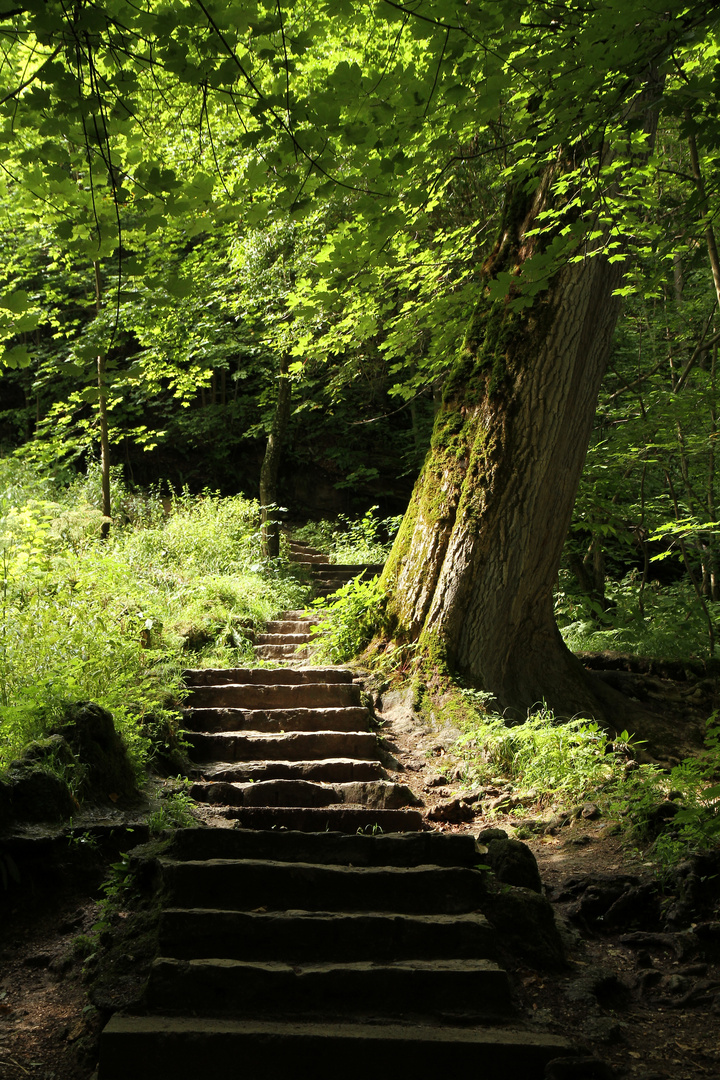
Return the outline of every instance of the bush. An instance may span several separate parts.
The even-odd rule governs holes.
[[[313,606],[321,612],[321,621],[313,628],[319,655],[335,663],[342,663],[353,659],[367,646],[373,637],[382,627],[384,616],[386,597],[378,582],[378,576],[367,580],[361,577],[353,579],[328,598],[315,600]]]

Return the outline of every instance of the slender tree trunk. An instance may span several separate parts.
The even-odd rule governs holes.
[[[102,513],[106,519],[111,518],[110,469],[110,455],[109,432],[107,408],[106,365],[106,357],[104,353],[97,356],[98,413],[101,441],[101,469]],[[102,305],[102,288],[99,262],[95,260],[93,264],[95,281],[96,309],[96,315],[100,312]],[[101,536],[104,540],[109,535],[110,521],[105,520],[101,527]]]
[[[286,436],[290,417],[291,399],[291,385],[288,375],[289,358],[284,355],[281,360],[278,384],[278,394],[271,428],[261,469],[260,480],[260,494],[262,529],[262,542],[263,554],[268,557],[277,557],[279,553],[279,524],[276,519],[277,485],[283,446]]]

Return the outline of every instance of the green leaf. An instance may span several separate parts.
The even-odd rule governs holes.
[[[0,365],[15,369],[28,367],[31,362],[31,357],[26,346],[20,345],[5,351],[0,358]]]
[[[10,311],[16,314],[21,314],[27,307],[29,303],[29,297],[27,292],[23,290],[19,290],[0,296],[0,307]]]

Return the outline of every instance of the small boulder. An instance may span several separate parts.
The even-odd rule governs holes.
[[[440,803],[433,807],[427,812],[426,817],[428,820],[458,824],[463,822],[472,820],[475,816],[476,810],[465,802],[462,798],[456,797]]]
[[[0,783],[0,825],[8,825],[13,819],[32,823],[64,820],[71,817],[76,810],[76,804],[65,782],[56,774],[41,766],[30,766],[10,770],[6,781]]]
[[[113,801],[134,795],[137,789],[136,778],[125,744],[115,728],[112,715],[109,711],[92,702],[76,702],[67,707],[65,721],[54,734],[62,736],[85,772],[80,787],[83,797],[103,800],[111,797]]]
[[[529,889],[501,885],[495,889],[489,890],[482,904],[482,912],[502,937],[508,948],[530,965],[543,968],[558,968],[564,964],[565,958],[563,943],[556,924],[552,906],[546,898]]]
[[[497,879],[502,883],[532,890],[538,894],[543,890],[536,859],[530,849],[520,841],[506,838],[494,838],[487,842],[487,854],[486,859]]]

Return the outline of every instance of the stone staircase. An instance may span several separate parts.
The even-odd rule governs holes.
[[[307,545],[290,540],[290,557],[297,567],[310,575],[314,593],[317,597],[330,595],[349,581],[361,575],[369,578],[382,572],[383,564],[331,564],[327,555]]]
[[[199,802],[210,803],[240,827],[354,831],[364,828],[396,832],[421,828],[423,823],[417,799],[408,787],[391,781],[383,763],[395,764],[372,729],[372,715],[350,670],[331,667],[305,667],[292,668],[200,669],[186,672],[186,680],[192,687],[185,712],[185,724],[194,759],[203,777],[193,784],[190,794]],[[286,612],[278,624],[292,627],[293,648],[301,626],[310,627],[300,612]]]
[[[472,836],[431,833],[384,835],[193,829],[180,831],[160,863],[163,901],[159,956],[153,966],[142,1015],[115,1015],[102,1033],[99,1080],[195,1079],[205,1071],[257,1079],[291,1075],[366,1077],[369,1067],[407,1077],[412,1070],[469,1070],[480,1078],[500,1075],[540,1080],[546,1062],[568,1050],[564,1039],[516,1027],[509,978],[495,958],[497,936],[480,912],[485,889]]]
[[[144,998],[135,1013],[115,1014],[102,1033],[98,1080],[194,1080],[206,1071],[255,1080],[292,1074],[365,1078],[369,1067],[408,1076],[411,1070],[472,1070],[472,1075],[541,1080],[546,1062],[569,1051],[565,1040],[521,1025],[507,973],[497,961],[498,935],[485,918],[486,880],[473,836],[427,831],[413,792],[390,779],[386,768],[396,766],[372,729],[372,716],[350,671],[336,668],[296,667],[188,671],[187,729],[200,774],[190,792],[197,801],[209,805],[225,827],[178,830],[157,863],[157,888],[161,903],[159,948]],[[262,642],[259,649],[295,649],[310,620],[289,611],[276,624],[280,641]]]

